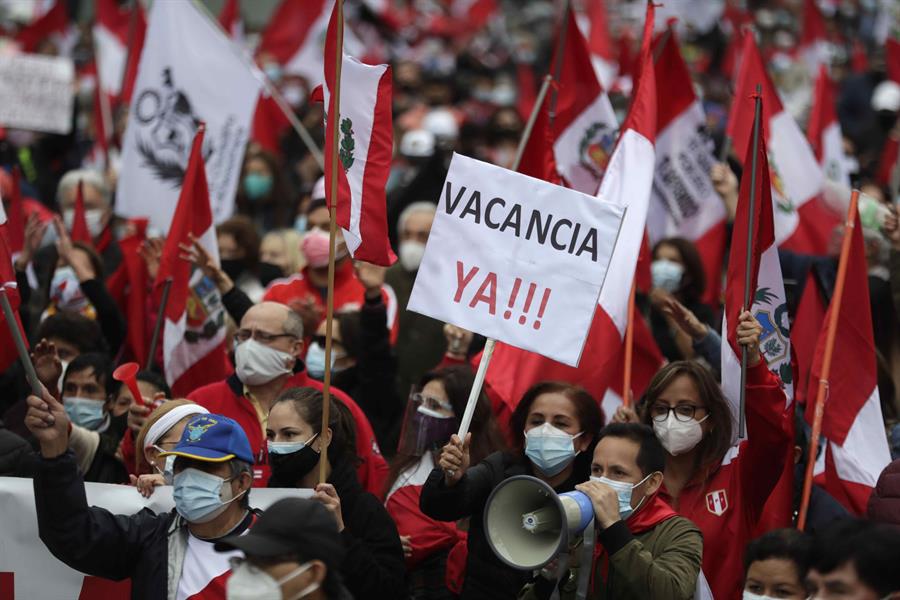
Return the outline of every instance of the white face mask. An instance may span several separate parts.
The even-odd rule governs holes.
[[[422,261],[426,246],[420,242],[413,240],[408,240],[400,243],[398,252],[400,263],[406,271],[417,271]]]
[[[101,234],[104,228],[103,220],[106,212],[102,209],[85,209],[85,220],[89,233],[95,238]],[[67,230],[71,231],[74,221],[74,209],[65,209],[63,212],[63,220]]]
[[[662,289],[673,294],[680,286],[684,271],[683,265],[666,259],[659,259],[653,261],[651,265],[651,274],[653,287]]]
[[[742,600],[778,600],[768,595],[759,595],[746,590],[743,590]]]
[[[237,345],[235,352],[236,372],[242,383],[249,385],[263,385],[270,382],[279,376],[291,373],[294,359],[293,355],[264,345],[251,338]]]
[[[703,432],[700,423],[708,418],[708,414],[699,421],[692,419],[687,422],[677,420],[673,412],[669,412],[666,420],[662,422],[654,420],[653,425],[654,432],[664,448],[674,456],[690,451],[702,440]]]
[[[311,561],[306,563],[277,580],[265,572],[244,561],[233,570],[226,586],[226,595],[229,600],[298,600],[308,595],[320,587],[316,581],[310,584],[291,598],[285,598],[282,593],[281,586],[285,583],[301,575],[312,567]]]

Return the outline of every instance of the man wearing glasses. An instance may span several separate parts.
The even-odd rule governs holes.
[[[234,337],[235,372],[225,380],[204,386],[193,391],[188,397],[211,412],[228,416],[239,423],[247,435],[254,455],[253,476],[253,487],[263,487],[267,484],[270,473],[266,448],[265,432],[269,409],[282,390],[293,387],[308,387],[321,390],[322,384],[308,376],[304,363],[300,357],[303,353],[303,327],[301,318],[286,305],[274,302],[262,302],[249,309],[242,317],[240,327]],[[353,415],[356,427],[356,453],[363,460],[358,469],[359,479],[364,488],[380,496],[388,469],[377,445],[371,425],[360,408],[344,392],[332,387],[331,394],[345,404]]]

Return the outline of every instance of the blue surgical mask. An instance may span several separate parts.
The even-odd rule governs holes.
[[[161,470],[158,465],[154,464],[154,468],[163,476],[167,485],[171,485],[173,480],[173,473],[174,461],[176,457],[175,455],[169,455],[165,457],[164,466]],[[159,452],[162,453],[166,451],[164,449],[156,445],[152,446]]]
[[[194,523],[203,523],[211,521],[224,512],[228,505],[246,492],[234,496],[230,485],[225,485],[230,481],[194,468],[187,468],[174,476],[174,486],[173,495],[177,512],[189,522]]]
[[[270,175],[266,175],[255,173],[249,173],[244,176],[242,181],[243,189],[248,198],[255,200],[265,197],[271,192],[273,185],[273,177]]]
[[[613,480],[603,477],[590,477],[591,481],[602,483],[610,487],[617,493],[619,506],[619,513],[622,520],[627,520],[636,509],[631,507],[632,491],[638,486],[644,483],[652,474],[652,473],[639,482],[635,484]],[[639,509],[646,496],[638,504]]]
[[[267,443],[268,453],[279,455],[292,454],[301,450],[313,441],[318,434],[315,434],[304,442],[280,442],[268,441]]]
[[[325,368],[325,350],[320,344],[313,342],[309,347],[306,357],[306,366],[309,376],[320,381],[324,378]],[[331,364],[333,370],[336,357],[332,351]]]
[[[680,264],[666,259],[659,259],[653,261],[651,265],[651,270],[652,284],[654,288],[658,288],[671,293],[677,291],[680,286],[684,271],[684,267]]]
[[[548,423],[544,423],[525,432],[526,443],[525,454],[540,472],[551,477],[556,475],[565,469],[574,459],[577,453],[574,448],[574,439],[580,436],[583,432],[573,436],[555,427]]]
[[[64,397],[63,400],[65,410],[71,422],[77,425],[90,430],[97,430],[104,421],[105,415],[103,408],[105,403],[101,400],[76,397]]]

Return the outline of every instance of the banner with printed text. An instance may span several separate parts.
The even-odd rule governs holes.
[[[35,131],[59,134],[67,134],[71,131],[73,123],[74,83],[75,71],[72,59],[29,54],[0,56],[0,126]]]
[[[624,209],[612,203],[460,155],[454,155],[438,205],[438,210],[408,306],[412,310],[574,366],[578,364],[621,225]],[[628,281],[609,284],[630,285]]]

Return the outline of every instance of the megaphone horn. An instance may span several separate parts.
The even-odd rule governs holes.
[[[508,478],[493,490],[485,506],[484,519],[486,538],[492,550],[503,562],[516,569],[531,570],[541,568],[568,547],[570,537],[580,534],[588,525],[593,517],[593,508],[590,500],[585,494],[575,491],[557,495],[550,485],[534,477],[522,475]]]

